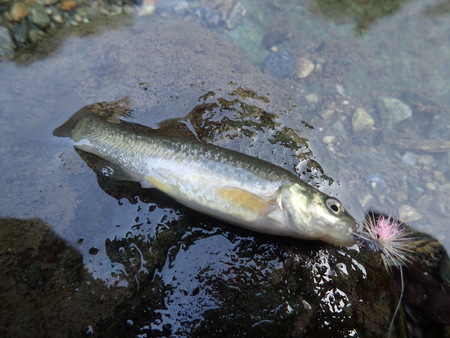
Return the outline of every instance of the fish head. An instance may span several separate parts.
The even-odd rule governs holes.
[[[350,246],[355,244],[354,232],[357,228],[357,222],[351,215],[347,213],[339,200],[324,193],[306,184],[294,183],[284,187],[281,196],[281,200],[282,208],[287,215],[290,226],[299,238],[312,239],[320,240],[337,245]]]

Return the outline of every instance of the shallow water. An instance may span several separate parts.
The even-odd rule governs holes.
[[[230,226],[218,234],[217,223],[189,211],[163,196],[146,193],[134,186],[125,186],[126,195],[107,194],[100,188],[96,176],[65,139],[52,137],[52,131],[79,109],[94,102],[109,102],[126,98],[136,122],[153,128],[166,119],[182,118],[206,101],[201,98],[210,91],[215,91],[208,97],[212,103],[218,98],[235,99],[230,93],[238,87],[248,88],[271,101],[246,97],[241,101],[278,116],[266,119],[275,126],[253,124],[217,131],[202,137],[206,140],[269,160],[295,172],[328,193],[337,195],[356,218],[361,221],[365,211],[372,209],[398,217],[416,229],[436,237],[448,251],[450,247],[450,230],[447,226],[450,210],[449,158],[450,112],[450,59],[449,22],[445,11],[439,11],[439,2],[399,2],[383,11],[376,8],[366,16],[345,8],[330,8],[328,2],[242,1],[247,13],[232,28],[187,16],[167,19],[163,8],[153,16],[125,19],[87,29],[91,34],[63,34],[58,48],[29,62],[0,63],[0,127],[1,181],[0,214],[2,218],[39,219],[81,255],[84,266],[91,275],[108,285],[142,287],[149,274],[165,291],[167,304],[151,313],[155,321],[134,319],[137,324],[147,323],[156,332],[168,332],[164,318],[176,323],[205,316],[205,310],[222,306],[212,295],[220,294],[222,285],[214,284],[213,274],[241,278],[252,270],[231,271],[232,265],[245,266],[239,242],[253,241],[252,235]],[[297,58],[306,58],[316,66],[307,78],[298,79],[294,69],[288,78],[271,77],[258,71],[271,47],[288,50]],[[298,151],[272,135],[286,127],[308,138],[312,153],[307,157],[317,161],[334,183],[302,173]],[[193,290],[190,281],[199,274],[187,268],[192,257],[200,261],[194,267],[208,269],[220,260],[215,270],[207,271],[205,289]],[[248,262],[266,260],[261,275],[276,273],[279,262],[275,254],[262,257],[249,253]],[[373,126],[356,132],[353,121],[357,108],[363,108],[373,120]],[[393,98],[397,116],[400,108],[409,107],[411,115],[400,121],[394,119],[381,98]],[[242,108],[226,109],[223,115],[239,121]],[[172,245],[187,241],[197,231],[202,234],[185,249]],[[208,127],[221,120],[220,111],[214,110]],[[263,250],[278,250],[266,236]],[[247,281],[257,284],[260,277],[252,275]],[[143,304],[132,304],[142,312],[148,311]],[[305,131],[303,122],[313,125],[313,131]],[[177,281],[169,280],[173,274],[186,277]],[[271,308],[275,322],[281,312]],[[157,255],[170,247],[167,258]],[[183,332],[181,327],[171,326],[172,332]],[[197,307],[187,306],[194,298]],[[132,310],[123,309],[131,318]],[[324,297],[324,304],[333,304]]]

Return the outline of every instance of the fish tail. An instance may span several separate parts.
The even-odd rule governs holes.
[[[78,141],[76,135],[80,133],[78,129],[80,122],[86,120],[86,118],[101,118],[95,114],[87,107],[84,107],[78,111],[68,120],[63,124],[57,128],[53,130],[53,135],[59,137],[68,137]]]

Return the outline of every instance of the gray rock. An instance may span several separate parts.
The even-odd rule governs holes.
[[[7,28],[3,27],[0,27],[0,60],[11,59],[14,55],[14,53],[15,45]]]
[[[27,20],[22,20],[14,29],[12,33],[13,35],[13,37],[16,42],[24,44],[27,40],[29,27],[28,26]]]
[[[357,133],[368,130],[372,129],[374,125],[374,120],[367,112],[367,111],[362,108],[357,108],[352,118],[352,127],[355,133]]]
[[[50,22],[50,19],[48,15],[44,6],[39,4],[35,4],[30,10],[29,19],[31,22],[42,28],[44,28],[48,26]]]
[[[389,129],[393,128],[398,123],[411,117],[412,115],[412,111],[410,107],[403,102],[395,98],[385,97],[380,97],[378,101],[378,110],[384,126]]]
[[[297,65],[297,59],[293,53],[285,49],[282,49],[278,51],[271,53],[267,56],[263,62],[262,67],[263,72],[270,75],[275,78],[287,78],[292,77],[295,72]]]
[[[343,123],[339,120],[335,121],[328,130],[327,132],[327,136],[334,136],[338,139],[342,141],[348,138],[348,135],[346,131]]]

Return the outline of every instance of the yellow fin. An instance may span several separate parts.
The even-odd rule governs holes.
[[[219,196],[225,199],[230,201],[235,204],[239,207],[247,209],[259,214],[263,215],[267,214],[270,210],[269,211],[270,204],[266,201],[260,197],[254,194],[244,190],[237,188],[223,188],[218,191]]]
[[[171,190],[169,185],[165,184],[162,182],[151,176],[147,176],[146,178],[146,182],[141,182],[141,186],[144,188],[155,188],[165,193],[169,193],[170,191]]]

